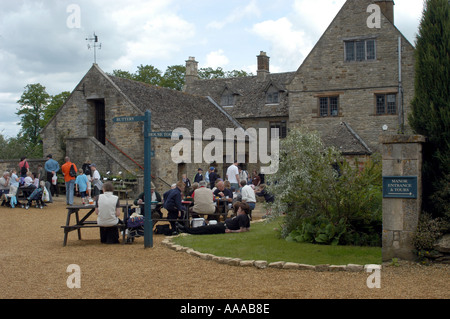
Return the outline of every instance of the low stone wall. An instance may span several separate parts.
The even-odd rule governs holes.
[[[19,171],[19,165],[20,159],[15,159],[17,160],[0,160],[0,173],[2,173],[5,171],[9,171],[14,168],[18,171]],[[42,158],[44,159],[27,159],[28,162],[30,166],[30,170],[33,172],[37,172],[37,169],[39,164],[43,166],[44,167],[46,160],[46,159]]]
[[[173,236],[163,239],[162,244],[178,252],[184,252],[192,256],[194,256],[204,260],[210,260],[222,264],[226,264],[231,266],[250,267],[254,267],[260,269],[273,268],[291,270],[309,270],[319,272],[323,272],[327,271],[334,272],[342,271],[353,272],[360,272],[367,271],[367,269],[374,269],[373,265],[360,265],[356,264],[338,265],[320,264],[322,265],[312,265],[281,261],[269,263],[264,260],[243,260],[239,258],[225,257],[217,256],[210,254],[198,252],[191,248],[175,244],[172,241]],[[380,270],[382,265],[376,265]],[[188,234],[180,234],[184,236]]]

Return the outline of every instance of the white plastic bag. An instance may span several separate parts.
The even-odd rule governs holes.
[[[52,184],[55,185],[57,185],[57,178],[56,174],[53,174],[52,180]]]
[[[48,191],[46,187],[44,187],[43,191],[42,200],[45,202],[49,202],[50,200],[49,192]]]

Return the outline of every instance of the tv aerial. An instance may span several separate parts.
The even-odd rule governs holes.
[[[94,50],[94,62],[96,65],[96,52],[97,48],[100,49],[101,49],[101,43],[98,43],[98,36],[94,33],[92,38],[86,38],[86,41],[93,42],[93,44],[89,43],[88,44],[87,46],[89,50],[90,49],[93,48]]]

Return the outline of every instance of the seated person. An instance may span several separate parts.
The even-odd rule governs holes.
[[[259,189],[259,191],[256,191],[256,195],[259,196],[263,196],[267,204],[268,203],[273,203],[274,201],[274,195],[273,195],[268,192],[267,193],[266,184],[260,184]]]
[[[225,204],[232,203],[233,199],[233,194],[229,188],[225,188],[225,184],[224,181],[220,181],[218,182],[217,183],[217,189],[213,192],[214,196],[226,201],[227,203],[222,202],[218,202],[216,210],[217,213],[223,212],[225,219],[227,212],[228,206]]]
[[[8,194],[10,186],[10,177],[9,172],[5,171],[0,179],[0,197],[4,194]]]
[[[212,234],[233,233],[246,232],[250,230],[250,220],[248,215],[250,211],[248,204],[242,202],[238,202],[234,204],[237,209],[237,216],[232,218],[226,219],[224,223],[219,223],[212,225],[203,226],[194,228],[187,228],[177,222],[177,227],[180,232],[184,232],[195,235]]]
[[[37,187],[34,185],[34,181],[32,177],[32,172],[28,171],[26,174],[26,176],[24,179],[24,183],[22,187],[21,187],[24,197],[28,197]]]
[[[112,227],[117,225],[120,221],[118,217],[120,216],[121,212],[120,204],[118,196],[113,195],[114,187],[111,182],[107,182],[103,184],[103,194],[100,194],[97,198],[95,211],[98,216],[97,219],[97,223],[100,227],[100,235],[101,243],[112,244],[119,243],[119,231],[117,227]]]
[[[194,205],[192,208],[192,212],[198,214],[213,214],[217,208],[214,204],[214,195],[211,189],[207,188],[207,184],[205,180],[199,181],[199,188],[195,190],[193,195],[194,201]]]
[[[151,194],[152,196],[151,201],[154,202],[159,202],[157,203],[151,203],[151,208],[152,218],[162,218],[163,216],[162,212],[161,211],[162,206],[161,202],[161,198],[160,194],[156,191],[155,185],[151,182]],[[145,192],[144,192],[139,195],[137,199],[134,200],[134,205],[138,206],[139,205],[143,203],[145,203]],[[145,215],[145,209],[144,205],[142,205],[141,210],[141,215]],[[155,217],[153,214],[156,213]]]

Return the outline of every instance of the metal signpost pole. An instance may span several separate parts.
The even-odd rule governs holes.
[[[151,112],[147,110],[145,113],[144,130],[144,186],[145,206],[144,235],[144,248],[153,247],[153,223],[151,213],[151,198],[152,200],[151,191],[151,135],[150,137],[151,129]]]

